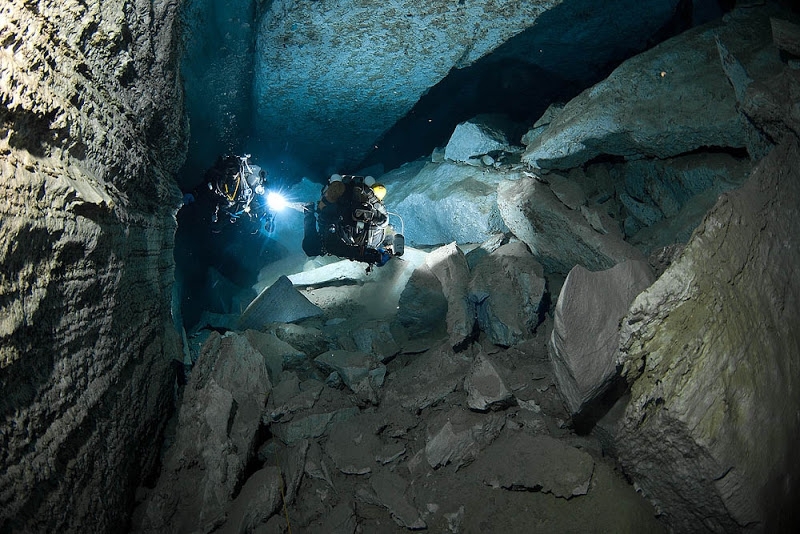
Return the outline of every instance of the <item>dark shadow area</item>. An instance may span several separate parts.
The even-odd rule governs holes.
[[[256,0],[191,0],[183,3],[182,18],[184,50],[181,65],[181,72],[185,89],[185,104],[190,126],[190,138],[186,163],[179,176],[179,185],[186,190],[198,185],[204,172],[221,153],[243,153],[252,132],[253,103],[252,82],[254,76]]]
[[[199,321],[204,311],[219,313],[240,312],[239,308],[255,296],[252,289],[263,266],[284,257],[283,247],[267,235],[260,220],[241,219],[233,223],[224,218],[212,223],[215,206],[213,199],[206,195],[198,195],[197,201],[182,207],[177,216],[178,224],[175,240],[176,277],[181,290],[181,307],[184,326],[188,329]]]
[[[386,171],[431,153],[434,148],[445,145],[457,124],[482,113],[506,114],[511,120],[530,127],[551,103],[568,101],[606,77],[624,61],[690,28],[717,19],[733,7],[733,0],[681,0],[672,12],[653,14],[652,21],[667,20],[661,24],[637,20],[635,11],[626,22],[610,18],[617,12],[590,0],[571,0],[543,13],[534,26],[507,41],[490,54],[466,68],[453,70],[441,81],[424,95],[407,115],[386,132],[371,154],[360,163],[360,169],[382,164]],[[640,2],[625,0],[633,10],[642,8]],[[623,38],[606,28],[618,28],[628,39]]]
[[[628,385],[624,378],[617,374],[612,383],[608,388],[605,393],[582,409],[580,413],[574,415],[572,419],[572,426],[577,435],[586,435],[590,434],[598,422],[613,408],[617,401],[623,397],[628,391]]]
[[[386,133],[371,154],[360,164],[362,168],[382,164],[387,171],[432,152],[434,148],[445,145],[457,124],[477,115],[487,113],[506,114],[511,120],[527,125],[532,124],[551,103],[557,101],[566,101],[578,94],[584,87],[560,78],[534,65],[510,58],[495,62],[483,61],[467,68],[454,70],[444,79],[425,94],[408,114]],[[512,141],[518,144],[519,138]]]

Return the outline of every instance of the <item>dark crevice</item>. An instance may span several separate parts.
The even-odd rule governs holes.
[[[241,475],[232,493],[232,499],[236,498],[244,485],[251,476],[264,467],[264,465],[257,452],[261,447],[273,438],[268,425],[260,424],[253,439],[253,447],[248,456],[248,460],[242,471]]]
[[[663,159],[671,159],[686,156],[708,154],[726,154],[740,160],[747,160],[751,158],[746,147],[735,147],[713,146],[703,146],[690,151]]]
[[[695,155],[722,154],[728,155],[738,160],[749,160],[751,157],[746,147],[705,146],[703,146],[689,151],[668,156],[663,158],[659,157],[639,158],[644,159],[664,161]],[[639,160],[632,160],[624,156],[612,154],[607,154],[603,153],[592,158],[582,165],[584,169],[589,166],[597,164],[602,164],[619,165]]]
[[[582,409],[581,412],[573,416],[572,421],[573,428],[578,435],[585,435],[589,434],[599,421],[605,416],[618,400],[624,396],[628,391],[628,386],[627,382],[621,375],[617,374],[608,388],[605,393]]]

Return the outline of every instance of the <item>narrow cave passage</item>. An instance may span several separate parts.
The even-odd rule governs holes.
[[[367,153],[347,155],[347,146],[337,147],[335,136],[322,145],[297,151],[296,146],[308,146],[299,130],[288,136],[267,124],[257,124],[259,101],[255,98],[254,84],[259,66],[259,46],[268,40],[258,33],[267,29],[259,20],[270,10],[251,0],[192,0],[184,4],[185,51],[182,66],[191,131],[187,160],[178,179],[183,190],[202,201],[180,210],[176,248],[183,323],[190,329],[205,311],[227,313],[254,297],[250,288],[256,283],[259,271],[269,264],[297,254],[299,232],[286,230],[285,225],[299,225],[297,217],[283,217],[283,226],[269,231],[247,219],[233,225],[209,222],[215,208],[203,189],[209,182],[207,174],[220,156],[251,154],[251,161],[265,170],[272,190],[286,192],[304,178],[321,185],[332,172],[381,174],[423,157],[444,146],[458,123],[483,114],[500,114],[518,126],[512,133],[514,144],[521,145],[519,138],[553,102],[563,104],[604,77],[623,60],[653,44],[720,15],[732,6],[715,2],[684,2],[669,14],[659,13],[660,22],[642,25],[631,18],[620,24],[627,41],[597,32],[613,16],[582,0],[567,2],[546,14],[536,26],[519,34],[469,66],[457,66],[424,93],[408,112],[383,132]],[[318,158],[323,153],[345,153],[345,163],[337,167]],[[312,202],[317,192],[306,186],[297,202]],[[575,37],[561,34],[567,20]],[[432,58],[419,57],[422,65]]]
[[[365,532],[582,531],[797,532],[800,381],[797,283],[800,190],[797,105],[800,28],[796,3],[788,0],[545,0],[537,1],[175,0],[5,1],[0,10],[0,532]],[[378,236],[370,262],[343,260],[353,249],[308,255],[303,243],[309,219],[318,237]],[[320,224],[323,196],[332,204],[357,185],[362,199],[347,224]],[[232,183],[213,179],[216,162],[233,163]],[[267,208],[270,193],[282,193],[288,208]],[[405,254],[396,254],[398,226]]]

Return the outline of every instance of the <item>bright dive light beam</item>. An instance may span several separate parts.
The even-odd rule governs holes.
[[[283,196],[278,193],[274,192],[269,192],[267,196],[267,202],[270,209],[274,211],[282,211],[287,205],[287,201]]]

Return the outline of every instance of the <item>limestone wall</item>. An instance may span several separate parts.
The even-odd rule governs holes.
[[[0,5],[0,297],[0,531],[120,531],[127,525],[136,484],[153,472],[158,455],[157,439],[162,429],[172,393],[170,360],[180,345],[172,331],[169,300],[174,268],[172,254],[176,209],[180,196],[172,178],[185,155],[186,131],[177,73],[177,2],[154,0],[107,0],[100,2],[9,0]]]
[[[800,233],[798,169],[800,154],[796,137],[788,137],[762,161],[742,189],[723,195],[693,236],[680,258],[646,291],[637,297],[622,325],[620,347],[623,374],[631,384],[631,399],[619,430],[620,459],[630,477],[663,514],[664,521],[676,532],[791,532],[797,524],[797,510],[799,417],[800,338],[796,325],[800,311],[795,268],[800,259],[797,238]]]

